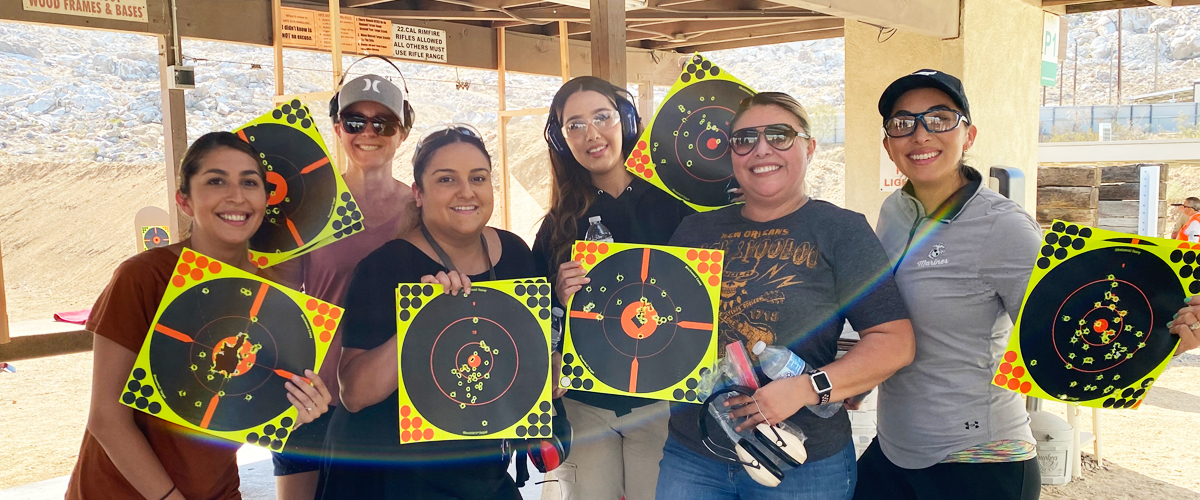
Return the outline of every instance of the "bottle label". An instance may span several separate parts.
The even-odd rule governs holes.
[[[805,364],[803,360],[794,354],[780,370],[776,380],[798,376],[804,373]]]

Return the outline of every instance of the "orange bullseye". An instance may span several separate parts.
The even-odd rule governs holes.
[[[639,301],[632,303],[625,308],[621,315],[621,320],[622,330],[630,337],[636,339],[645,339],[652,335],[656,329],[657,325],[657,314],[652,305],[643,303]],[[633,318],[644,312],[645,324],[637,325]]]
[[[472,368],[478,368],[481,364],[481,358],[477,354],[473,354],[467,359],[467,364]]]
[[[1108,321],[1104,319],[1097,319],[1093,324],[1093,328],[1095,332],[1100,333],[1105,332],[1108,328]]]
[[[266,177],[266,182],[272,185],[271,195],[266,203],[269,205],[276,205],[282,202],[287,197],[288,191],[288,187],[285,179],[279,174],[273,171],[268,171]]]

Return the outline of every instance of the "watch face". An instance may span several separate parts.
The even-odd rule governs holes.
[[[822,393],[831,390],[832,386],[826,373],[822,372],[818,372],[810,375],[817,392]]]

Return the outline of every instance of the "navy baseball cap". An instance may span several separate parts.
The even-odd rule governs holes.
[[[940,71],[929,69],[922,69],[900,78],[891,83],[882,94],[878,104],[878,110],[884,120],[890,117],[896,102],[902,95],[911,90],[923,88],[934,88],[946,93],[960,109],[970,122],[971,121],[969,106],[962,83],[958,78]]]

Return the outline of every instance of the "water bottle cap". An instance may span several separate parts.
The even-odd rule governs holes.
[[[588,219],[590,224],[596,224],[601,222],[601,216],[593,216]]]
[[[757,356],[762,354],[765,351],[766,345],[763,341],[757,341],[752,348],[752,352]]]
[[[564,312],[561,308],[555,307],[551,311],[553,316],[557,318],[561,318],[564,316]]]

